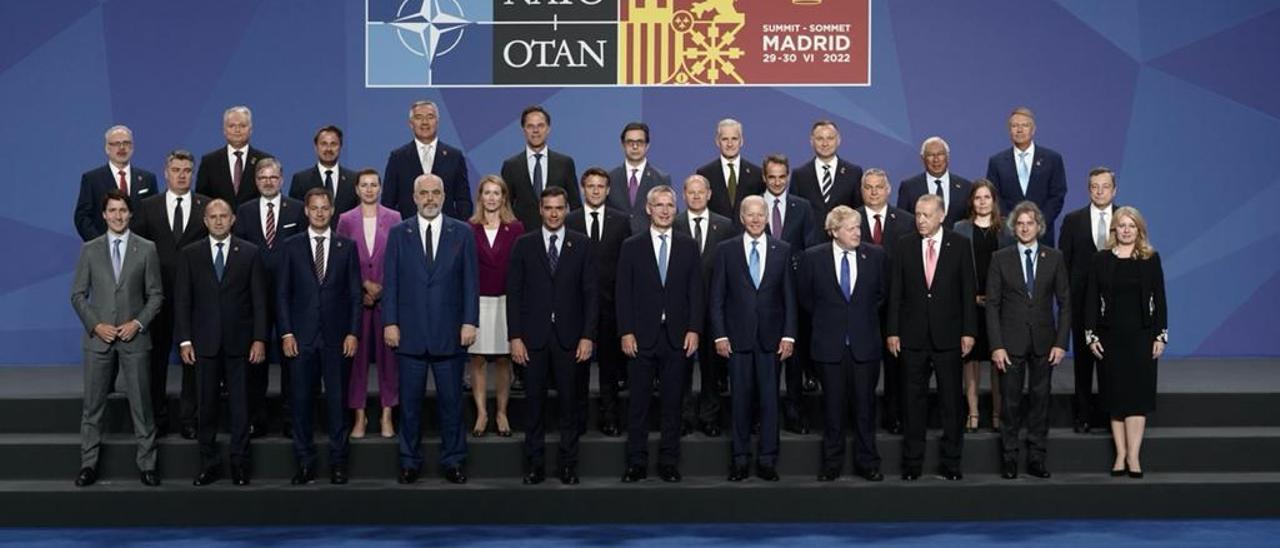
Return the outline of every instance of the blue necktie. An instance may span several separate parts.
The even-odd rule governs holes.
[[[112,260],[113,272],[116,281],[119,282],[122,265],[122,259],[120,253],[120,245],[122,241],[120,238],[115,238],[113,242]]]
[[[1028,153],[1024,151],[1018,152],[1019,159],[1017,165],[1017,173],[1020,186],[1024,196],[1026,195],[1029,183],[1029,168],[1026,157]]]
[[[1033,295],[1033,286],[1035,274],[1033,258],[1031,249],[1027,249],[1024,251],[1025,257],[1025,272],[1027,293],[1029,297]]]
[[[539,153],[534,154],[535,162],[533,169],[533,175],[532,180],[535,197],[540,197],[544,184],[541,166],[541,159],[543,155]]]
[[[749,260],[749,270],[753,283],[758,290],[761,282],[761,269],[760,258],[757,246],[759,242],[758,240],[753,240]]]
[[[547,256],[551,272],[554,274],[558,265],[558,251],[556,245],[558,236],[555,233],[550,236],[550,243],[547,252]]]
[[[663,234],[658,236],[661,240],[658,260],[658,264],[661,282],[665,287],[665,281],[667,276],[668,258],[668,247],[667,234]]]
[[[852,293],[851,284],[851,269],[847,251],[845,251],[841,261],[840,284],[842,292],[846,302],[850,302]]]
[[[216,244],[217,250],[214,262],[215,274],[218,281],[222,281],[225,268],[225,257],[223,251],[224,243],[220,242]]]

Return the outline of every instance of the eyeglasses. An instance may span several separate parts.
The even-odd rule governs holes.
[[[639,147],[647,145],[649,143],[645,140],[632,139],[628,139],[623,141],[623,145],[630,147]]]
[[[127,148],[133,146],[133,142],[128,140],[124,141],[111,141],[107,142],[107,147],[118,148]]]
[[[268,175],[270,176],[257,176],[256,179],[263,181],[278,181],[283,180],[281,176]]]

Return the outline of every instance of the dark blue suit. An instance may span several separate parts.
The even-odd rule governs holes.
[[[809,201],[788,191],[784,204],[786,209],[783,219],[783,235],[774,235],[771,226],[766,226],[766,232],[789,244],[791,251],[790,263],[793,270],[797,269],[799,260],[805,249],[821,241],[821,232],[820,223],[815,220],[812,206]],[[795,421],[808,422],[802,415],[800,396],[803,391],[804,372],[808,370],[811,377],[816,376],[817,372],[813,371],[808,354],[808,338],[812,328],[809,324],[809,319],[802,315],[798,320],[799,332],[795,352],[786,363],[786,397],[783,410],[789,425]],[[767,190],[762,194],[766,201],[766,216],[772,220],[772,202],[770,202],[770,194]]]
[[[390,153],[383,175],[382,204],[401,213],[402,219],[407,219],[417,214],[418,208],[413,199],[414,180],[423,173],[421,161],[418,154],[417,141],[413,140]],[[437,139],[431,171],[443,180],[446,198],[441,211],[448,217],[465,221],[472,213],[473,206],[468,179],[467,164],[462,151]]]
[[[882,343],[879,312],[886,296],[886,253],[876,245],[861,245],[848,255],[857,272],[850,295],[846,295],[841,287],[840,274],[835,267],[834,242],[807,249],[801,261],[798,282],[801,303],[811,316],[813,328],[811,354],[823,373],[825,423],[823,456],[824,470],[837,472],[842,468],[844,452],[844,428],[848,415],[848,399],[853,398],[855,423],[855,469],[860,472],[879,470],[880,458],[875,441],[875,393],[882,354]]]
[[[760,407],[761,433],[758,464],[765,467],[776,467],[779,444],[777,399],[778,391],[778,361],[776,352],[782,338],[788,337],[794,340],[797,334],[797,311],[790,246],[779,239],[761,235],[761,245],[767,246],[758,288],[751,276],[743,238],[736,237],[718,243],[709,292],[711,335],[712,340],[728,338],[732,351],[729,368],[733,425],[732,457],[734,466],[746,466],[751,456],[750,445],[753,402]]]
[[[417,470],[422,467],[421,436],[421,415],[428,368],[432,370],[437,390],[442,435],[441,466],[461,467],[467,452],[462,421],[461,380],[467,349],[461,345],[460,331],[463,324],[479,326],[479,292],[477,252],[472,227],[461,221],[444,216],[434,259],[428,263],[419,230],[420,216],[415,215],[391,229],[387,237],[382,304],[384,324],[400,326],[400,344],[396,349],[399,370],[401,413],[400,438],[400,463],[402,468]]]
[[[330,442],[330,466],[346,466],[348,431],[345,397],[351,361],[342,352],[344,338],[360,332],[362,284],[356,243],[330,232],[323,281],[315,276],[314,241],[309,231],[305,230],[285,241],[280,251],[279,270],[276,275],[277,328],[280,334],[292,334],[297,343],[299,354],[288,362],[292,384],[290,388],[294,451],[300,466],[309,468],[315,466],[312,419],[314,387],[323,378]]]
[[[949,186],[946,190],[949,207],[946,209],[943,226],[950,230],[957,221],[967,218],[969,213],[968,200],[970,190],[972,183],[968,180],[953,173],[949,173]],[[928,181],[936,178],[929,176],[925,171],[901,182],[899,186],[897,208],[914,215],[916,202],[922,196],[926,194],[936,194],[936,185],[931,186]],[[1014,180],[1016,183],[1016,171]],[[864,237],[869,235],[864,233]]]
[[[105,233],[106,229],[105,221],[102,216],[102,203],[108,191],[119,188],[115,167],[108,164],[86,172],[82,175],[79,194],[74,212],[73,218],[76,229],[83,241],[88,241]],[[156,175],[130,164],[129,193],[133,211],[137,211],[141,200],[157,194]]]
[[[526,416],[525,457],[530,471],[541,471],[544,466],[545,431],[543,414],[549,375],[554,378],[559,396],[559,438],[558,465],[561,469],[576,467],[578,450],[578,425],[577,382],[580,368],[588,368],[589,362],[579,363],[574,356],[580,339],[593,340],[596,335],[599,301],[594,247],[586,235],[565,229],[560,235],[557,266],[552,271],[543,238],[543,229],[518,237],[511,255],[506,281],[508,338],[521,340],[527,349],[529,358],[525,378],[529,408]]]
[[[1030,173],[1027,191],[1023,193],[1018,179],[1016,162],[1012,146],[990,157],[986,177],[997,187],[1002,211],[1007,215],[1020,201],[1029,200],[1038,205],[1047,223],[1045,234],[1041,236],[1040,242],[1049,246],[1054,246],[1055,224],[1063,206],[1067,188],[1065,169],[1061,155],[1055,151],[1036,143],[1034,155],[1029,162]]]

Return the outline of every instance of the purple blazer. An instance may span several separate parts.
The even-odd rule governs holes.
[[[365,238],[363,218],[360,206],[340,215],[337,230],[338,234],[355,241],[357,245],[362,280],[381,284],[383,280],[383,258],[386,245],[387,235],[391,228],[400,222],[400,214],[395,210],[380,205],[377,214],[377,228],[374,240],[374,249],[371,257]]]
[[[484,296],[503,296],[506,292],[505,287],[509,261],[516,239],[525,232],[521,221],[516,220],[511,223],[500,225],[492,247],[489,243],[484,225],[471,223],[477,248],[479,279],[479,295]]]

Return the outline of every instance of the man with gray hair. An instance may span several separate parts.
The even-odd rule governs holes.
[[[1047,246],[1052,246],[1054,241],[1054,226],[1062,209],[1067,191],[1066,175],[1063,158],[1058,152],[1036,144],[1033,140],[1036,129],[1035,117],[1031,110],[1025,107],[1016,107],[1008,118],[1009,133],[1013,146],[991,156],[988,162],[986,178],[994,184],[999,191],[998,199],[1003,210],[1012,210],[1015,205],[1024,200],[1030,200],[1040,208],[1046,221],[1046,230],[1039,240]]]
[[[900,182],[897,207],[914,215],[916,200],[924,194],[934,194],[942,198],[945,212],[943,226],[950,230],[956,222],[969,216],[967,200],[971,185],[970,181],[949,171],[949,145],[943,138],[936,136],[928,137],[921,145],[920,155],[925,171]]]
[[[255,165],[259,160],[274,155],[249,145],[253,127],[251,110],[245,106],[233,106],[224,112],[222,126],[226,144],[204,155],[201,159],[195,181],[195,191],[212,199],[222,199],[227,201],[234,209],[259,196],[258,190],[254,183]]]
[[[468,180],[466,160],[461,150],[438,140],[439,110],[433,101],[420,100],[412,103],[408,113],[408,124],[414,136],[413,140],[390,153],[383,176],[382,204],[401,213],[402,220],[412,217],[419,211],[414,199],[414,183],[419,176],[428,173],[436,175],[443,183],[446,200],[441,209],[446,216],[464,221],[470,217],[473,208]]]
[[[106,226],[99,208],[108,191],[115,189],[129,197],[135,203],[156,193],[157,187],[155,174],[132,165],[130,161],[134,151],[133,133],[126,125],[115,125],[105,132],[105,150],[108,160],[107,164],[84,173],[81,178],[79,195],[73,217],[76,229],[83,241],[89,241],[105,233]]]
[[[759,167],[742,158],[741,152],[744,141],[742,123],[730,118],[726,118],[718,122],[715,137],[715,143],[719,153],[719,157],[697,169],[696,173],[708,181],[711,189],[711,199],[709,205],[711,211],[738,222],[735,212],[743,197],[761,194],[764,190],[763,172]]]

